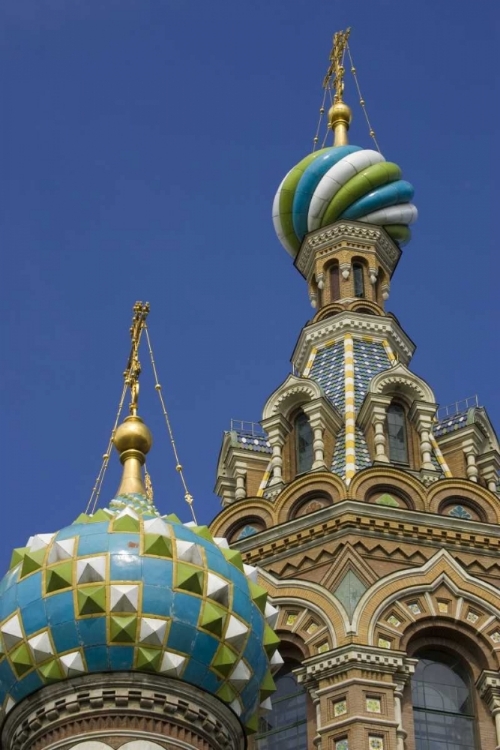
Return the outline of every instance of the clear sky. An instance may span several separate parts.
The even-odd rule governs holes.
[[[499,4],[451,0],[327,2],[320,0],[3,0],[0,9],[0,201],[2,353],[0,419],[2,433],[2,569],[7,564],[11,547],[24,544],[29,534],[60,529],[85,509],[114,418],[128,351],[131,308],[136,299],[151,301],[149,324],[160,376],[198,517],[207,522],[220,508],[212,491],[220,442],[232,418],[259,421],[264,401],[289,372],[289,358],[302,325],[312,316],[304,283],[274,235],[270,215],[273,195],[284,174],[311,150],[333,31],[352,25],[351,46],[365,100],[384,155],[402,166],[403,176],[414,184],[420,217],[394,277],[389,305],[418,347],[412,367],[431,384],[441,405],[476,393],[498,427],[498,192]],[[144,352],[141,413],[153,430],[156,443],[149,462],[158,507],[188,518]],[[350,76],[346,77],[346,99],[355,109],[350,142],[371,147]],[[101,494],[104,502],[113,497],[119,474],[115,458]]]

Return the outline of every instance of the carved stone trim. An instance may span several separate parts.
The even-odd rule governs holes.
[[[373,671],[398,675],[399,680],[404,674],[407,678],[413,673],[415,660],[407,659],[405,653],[363,646],[353,647],[349,645],[339,649],[335,649],[326,657],[314,657],[305,661],[302,669],[295,672],[299,682],[306,683],[328,675],[337,674],[359,667],[368,667]]]
[[[147,739],[160,743],[168,738],[166,748],[181,748],[201,750],[244,750],[246,742],[242,726],[230,708],[210,694],[182,681],[145,674],[112,673],[90,675],[69,680],[44,688],[19,704],[9,713],[2,730],[1,747],[5,750],[65,750],[86,739],[104,741],[119,734],[123,739],[122,745],[128,740]]]

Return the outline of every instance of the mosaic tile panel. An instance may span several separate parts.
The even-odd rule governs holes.
[[[376,713],[381,714],[381,698],[369,697],[366,700],[366,711],[372,713]]]
[[[376,342],[370,342],[357,339],[354,339],[354,374],[355,396],[355,406],[358,411],[368,390],[369,384],[373,377],[380,372],[390,367],[390,360],[382,343]]]
[[[335,750],[349,750],[348,740],[345,738],[338,740],[335,743]]]
[[[350,619],[351,619],[356,606],[360,600],[367,588],[366,586],[350,568],[343,577],[334,591],[332,592],[335,596],[342,604],[346,610]]]
[[[332,458],[331,471],[344,479],[345,477],[345,466],[346,462],[345,445],[345,427],[341,427],[338,433]]]
[[[372,465],[369,451],[363,432],[359,427],[355,427],[355,459],[357,472]]]
[[[276,651],[279,641],[272,628],[278,612],[266,602],[267,594],[254,580],[254,570],[243,564],[240,553],[227,547],[225,540],[213,540],[208,528],[182,524],[175,516],[161,516],[139,495],[117,497],[108,508],[90,516],[81,515],[74,524],[55,534],[31,536],[25,548],[14,551],[11,568],[0,584],[0,690],[4,711],[43,685],[80,674],[118,670],[137,670],[179,677],[228,701],[245,723],[275,688],[271,673],[283,663]]]
[[[271,445],[266,435],[256,435],[252,433],[241,430],[234,430],[235,437],[237,442],[240,447],[254,452],[267,453],[272,453]]]
[[[347,703],[345,699],[344,699],[334,703],[334,716],[337,717],[344,715],[347,713]]]
[[[313,379],[321,386],[326,395],[333,404],[343,413],[345,406],[345,383],[344,360],[344,342],[342,340],[318,350],[308,376]]]

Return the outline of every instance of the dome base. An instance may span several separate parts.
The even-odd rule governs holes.
[[[186,750],[245,750],[246,738],[241,724],[232,710],[221,701],[204,691],[182,681],[140,673],[103,673],[74,678],[43,688],[20,703],[10,712],[2,728],[1,747],[5,750],[99,750],[173,750],[179,748]]]

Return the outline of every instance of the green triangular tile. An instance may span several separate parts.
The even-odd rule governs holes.
[[[259,717],[258,712],[251,717],[247,721],[245,724],[245,730],[247,735],[251,735],[257,732],[258,728],[259,721]]]
[[[264,701],[268,697],[276,691],[276,686],[270,671],[268,671],[265,676],[260,686],[260,702]]]
[[[127,514],[117,518],[113,521],[112,530],[116,532],[138,532],[140,529],[140,523],[139,519]]]
[[[162,519],[168,522],[172,522],[181,524],[182,523],[176,514],[167,514],[169,515],[162,516]]]
[[[104,612],[106,607],[106,590],[104,586],[89,586],[77,589],[77,596],[78,610],[80,615],[99,614]]]
[[[98,511],[91,516],[88,517],[88,523],[96,523],[110,520],[110,517],[104,510],[100,509]]]
[[[136,668],[138,669],[150,671],[159,671],[161,664],[161,660],[163,651],[160,649],[150,649],[139,647],[136,651],[137,656],[136,661]]]
[[[385,493],[376,499],[375,503],[381,505],[392,507],[399,507],[399,503],[388,493]]]
[[[110,638],[113,643],[134,643],[136,639],[137,625],[138,618],[135,616],[110,616]]]
[[[23,560],[27,550],[27,547],[21,547],[13,550],[10,563],[9,570],[15,568]]]
[[[39,671],[42,675],[46,682],[56,682],[61,680],[65,677],[57,660],[55,659],[39,667]]]
[[[280,643],[280,639],[268,624],[266,623],[263,636],[263,644],[267,654],[269,658],[274,654]]]
[[[23,578],[28,575],[41,568],[45,557],[46,552],[46,548],[31,552],[26,552],[23,558],[23,560],[20,574],[20,578]]]
[[[243,572],[243,563],[242,559],[241,554],[238,550],[227,548],[220,548],[226,559],[233,564],[239,569]]]
[[[64,562],[46,570],[46,593],[52,593],[59,590],[71,587],[72,583],[73,568],[73,564],[70,560],[69,562]]]
[[[90,516],[84,513],[81,513],[73,522],[73,524],[81,524],[88,523],[89,521]]]
[[[203,570],[182,562],[178,562],[176,565],[175,586],[180,589],[201,595],[203,594],[203,581],[204,575]]]
[[[230,703],[237,695],[235,690],[226,682],[217,692],[216,694],[219,698],[225,702]]]
[[[18,677],[22,677],[27,672],[31,669],[33,665],[27,644],[23,643],[12,652],[10,656],[12,662],[15,670]]]
[[[207,526],[203,525],[204,526],[199,526],[191,527],[191,530],[199,536],[207,540],[208,541],[213,542],[213,537],[210,531]]]
[[[267,592],[264,588],[253,582],[249,580],[249,587],[251,596],[253,600],[262,613],[264,614],[268,595]]]
[[[144,554],[155,555],[172,558],[172,543],[170,539],[164,536],[156,534],[144,534]]]
[[[203,606],[200,619],[199,625],[221,639],[227,615],[227,611],[213,603],[206,601]]]
[[[225,645],[221,645],[218,650],[212,662],[211,666],[225,676],[229,675],[239,657],[235,652]]]

